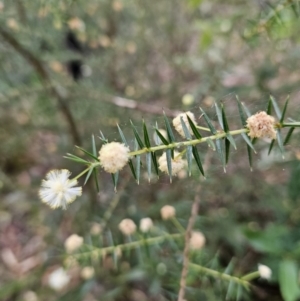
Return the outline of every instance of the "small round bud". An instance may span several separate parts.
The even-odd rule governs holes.
[[[121,221],[119,225],[119,229],[123,234],[128,236],[134,234],[136,231],[136,226],[134,222],[130,219],[125,219]]]
[[[174,207],[169,205],[164,205],[166,206],[162,207],[160,211],[162,219],[165,220],[167,220],[171,218],[175,217],[176,213],[176,211]]]
[[[103,145],[99,152],[99,157],[100,163],[103,168],[106,172],[113,173],[115,173],[123,168],[127,163],[129,159],[129,148],[124,145],[124,144],[116,142],[113,142]]]
[[[186,167],[187,163],[187,161],[183,159],[182,158],[178,152],[174,151],[174,159],[171,159],[172,167],[172,174],[175,175],[180,171]],[[159,168],[161,171],[167,173],[165,174],[169,174],[168,169],[166,152],[158,159]]]
[[[183,105],[188,106],[194,103],[195,99],[193,95],[191,94],[186,94],[182,97],[182,101]]]
[[[55,290],[58,291],[62,290],[70,281],[71,279],[70,277],[62,267],[59,268],[55,270],[50,274],[49,273],[48,282],[49,287],[50,287]]]
[[[193,231],[191,235],[190,242],[190,247],[192,250],[201,249],[204,247],[206,240],[204,235],[199,231]]]
[[[276,132],[274,127],[275,125],[275,121],[274,117],[270,116],[266,112],[262,111],[250,116],[247,120],[247,126],[249,130],[249,131],[248,135],[252,138],[265,138],[276,139]]]
[[[86,266],[88,267],[85,267],[82,269],[80,274],[82,278],[86,280],[90,279],[94,276],[95,272],[94,268],[90,266]]]
[[[72,234],[72,235],[68,237],[65,241],[64,245],[67,253],[71,253],[73,252],[80,247],[83,243],[83,237],[79,236],[76,234]]]
[[[140,224],[140,231],[144,233],[146,233],[150,231],[150,230],[153,226],[153,222],[151,218],[148,217],[146,218],[141,219]]]
[[[258,264],[258,271],[260,275],[260,277],[266,279],[270,279],[272,274],[272,270],[267,266],[266,265]]]
[[[188,111],[189,112],[182,113],[175,117],[172,122],[174,127],[179,134],[184,138],[186,138],[184,131],[182,127],[181,118],[185,124],[190,134],[192,135],[193,133],[188,121],[187,116],[188,115],[189,117],[195,125],[197,124],[195,118],[194,114],[192,112]]]

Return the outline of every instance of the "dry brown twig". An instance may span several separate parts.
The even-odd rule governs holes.
[[[200,198],[201,184],[200,184],[196,187],[195,192],[195,196],[194,201],[192,205],[190,218],[189,219],[187,228],[185,234],[185,245],[183,253],[183,264],[180,281],[180,289],[178,295],[178,301],[184,301],[186,284],[186,279],[188,271],[189,259],[190,243],[190,239],[193,228],[194,225],[198,214],[201,199]],[[207,170],[209,165],[210,165],[210,161],[211,157],[210,154],[207,154],[204,164],[204,169]]]

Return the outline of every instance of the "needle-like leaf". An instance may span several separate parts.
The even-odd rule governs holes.
[[[192,146],[187,146],[186,152],[187,156],[188,169],[188,173],[190,177],[191,176],[192,160]]]
[[[78,146],[74,146],[83,152],[90,157],[96,160],[97,161],[98,161],[100,160],[96,157],[98,156],[96,156],[82,148]]]
[[[188,128],[187,127],[181,115],[180,119],[181,123],[185,136],[187,139],[187,140],[191,140],[192,138]]]
[[[132,122],[133,121],[130,121],[134,134],[135,137],[138,144],[141,149],[145,148],[144,147],[144,145],[138,133],[136,128]]]
[[[240,100],[239,99],[237,95],[236,94],[236,98],[238,106],[239,113],[241,120],[243,126],[246,126],[246,117],[244,112],[243,107]]]
[[[84,184],[85,185],[90,177],[94,169],[95,168],[90,168],[87,174],[85,179]]]
[[[124,145],[128,147],[128,144],[126,139],[124,135],[122,130],[121,129],[117,123],[117,126],[121,139],[124,144]]]
[[[192,150],[194,158],[201,173],[205,178],[205,176],[203,168],[201,161],[200,156],[196,147],[197,146],[192,146]]]
[[[280,120],[282,115],[281,111],[277,103],[277,102],[274,97],[270,95],[270,98],[276,114],[278,119]]]
[[[281,125],[283,123],[287,108],[289,102],[290,96],[288,95],[287,99],[286,99],[283,111],[280,119],[280,120]]]
[[[155,129],[156,133],[162,142],[163,144],[168,145],[169,143],[165,138],[159,131],[158,129]]]
[[[188,114],[186,114],[187,118],[188,121],[194,135],[197,139],[201,139],[202,137],[195,125],[193,121],[191,119]]]
[[[149,147],[150,149],[151,145],[148,132],[146,125],[144,120],[143,119],[143,124],[144,140],[145,144],[148,149]]]
[[[170,182],[172,182],[172,156],[171,151],[172,150],[168,149],[167,148],[166,153],[167,164],[169,176],[170,178]]]
[[[205,112],[202,108],[200,108],[201,112],[202,113],[207,124],[209,128],[213,135],[217,134],[217,131],[213,125],[211,121]]]
[[[168,136],[170,142],[175,142],[175,138],[170,124],[168,119],[164,111],[163,115],[164,113],[164,120]]]
[[[283,145],[287,145],[289,141],[292,136],[293,130],[294,132],[295,127],[291,127],[289,130],[285,139]]]

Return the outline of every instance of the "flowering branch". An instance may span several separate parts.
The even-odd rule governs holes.
[[[93,174],[99,188],[96,170],[101,167],[107,172],[112,174],[115,188],[117,184],[119,171],[128,164],[135,179],[139,183],[141,163],[141,155],[146,154],[146,164],[149,181],[152,175],[152,165],[156,174],[159,175],[159,170],[169,175],[171,182],[173,175],[177,175],[180,171],[187,167],[190,176],[192,169],[192,162],[194,158],[200,172],[204,177],[204,170],[197,146],[202,143],[207,143],[210,148],[217,151],[225,172],[230,153],[230,147],[237,148],[234,136],[240,135],[246,143],[250,167],[252,168],[252,153],[255,152],[254,145],[257,139],[268,138],[272,140],[269,150],[269,154],[277,141],[280,150],[284,158],[284,147],[289,141],[295,128],[300,127],[300,122],[292,120],[284,121],[289,99],[287,98],[282,113],[275,99],[271,95],[266,112],[262,111],[252,115],[243,103],[237,98],[238,109],[243,128],[230,130],[223,104],[215,104],[216,112],[221,129],[216,129],[213,123],[205,112],[200,108],[201,113],[208,127],[199,126],[193,113],[189,112],[179,114],[172,122],[175,129],[184,140],[176,141],[171,125],[166,115],[164,114],[165,131],[155,126],[154,139],[156,145],[152,145],[146,124],[143,121],[143,138],[138,132],[135,126],[131,123],[135,140],[134,150],[131,150],[120,127],[118,129],[123,143],[108,141],[101,132],[100,138],[104,144],[97,155],[94,136],[92,140],[93,151],[91,153],[79,147],[91,160],[86,160],[71,154],[67,154],[66,158],[87,166],[87,168],[73,179],[67,181],[74,183],[77,179],[86,174],[85,183]],[[67,184],[57,182],[58,178],[50,186],[46,193],[40,193],[43,201],[53,207],[54,202],[56,207],[62,206],[66,208],[66,202],[61,200],[67,199],[69,204],[75,197],[65,196],[69,189],[53,189]],[[289,130],[284,140],[282,136],[281,129],[289,126]],[[199,131],[211,132],[210,136],[203,137]],[[270,115],[273,107],[279,121]],[[159,150],[164,152],[157,160],[156,154]],[[176,152],[177,148],[184,148],[180,153]],[[136,162],[134,166],[133,158]],[[50,193],[51,197],[47,198]]]

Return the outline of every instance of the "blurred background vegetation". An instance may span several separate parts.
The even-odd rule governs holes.
[[[230,120],[231,129],[241,128],[235,98],[236,93],[253,113],[265,108],[271,93],[282,104],[289,93],[291,99],[287,116],[299,120],[300,106],[299,94],[300,68],[299,1],[242,1],[238,0],[222,1],[190,0],[184,1],[84,0],[1,0],[0,5],[0,141],[0,256],[0,300],[42,300],[128,300],[132,301],[155,300],[176,300],[182,263],[183,242],[165,243],[151,251],[151,255],[142,249],[137,257],[134,252],[126,254],[115,263],[110,256],[97,261],[82,260],[79,265],[69,268],[71,282],[61,290],[55,291],[47,285],[50,272],[61,266],[68,268],[65,258],[64,242],[69,235],[76,233],[84,237],[86,243],[96,245],[112,238],[115,244],[124,242],[117,225],[123,218],[130,217],[138,224],[142,217],[150,216],[156,226],[171,233],[177,231],[171,223],[161,221],[159,210],[166,203],[176,208],[179,221],[186,226],[200,174],[196,169],[191,179],[183,175],[170,184],[167,175],[149,184],[146,175],[137,186],[127,167],[121,174],[117,196],[115,195],[111,177],[103,172],[99,172],[100,194],[92,184],[84,186],[84,194],[65,211],[52,210],[40,202],[37,195],[38,188],[47,171],[54,168],[67,168],[76,175],[82,168],[62,158],[67,152],[79,154],[74,144],[91,149],[91,134],[98,136],[100,129],[108,139],[120,141],[116,124],[120,125],[129,140],[134,138],[129,123],[130,118],[141,130],[142,118],[146,120],[149,130],[156,122],[163,127],[162,110],[171,118],[179,111],[190,110],[199,118],[199,106],[205,109],[215,121],[214,101],[223,101]],[[258,143],[258,153],[254,158],[254,169],[250,172],[245,145],[238,139],[238,150],[232,152],[226,175],[216,154],[204,147],[200,148],[203,156],[212,155],[212,164],[207,172],[207,180],[202,183],[200,210],[195,229],[202,231],[208,240],[205,249],[195,257],[198,263],[223,271],[231,263],[231,274],[239,276],[256,270],[258,262],[269,266],[273,272],[271,281],[259,279],[253,282],[255,289],[241,296],[239,300],[299,301],[300,219],[299,193],[300,189],[300,166],[299,131],[295,131],[294,137],[286,148],[285,161],[277,151],[268,157],[268,143]],[[191,272],[188,279],[187,300],[225,300],[229,284]],[[105,229],[98,228],[110,203],[119,201]],[[92,278],[84,279],[80,269],[92,265],[96,272]],[[283,265],[288,276],[281,289],[291,293],[281,294],[279,284]],[[96,139],[97,147],[101,147],[101,141]],[[226,300],[235,300],[229,294]]]

